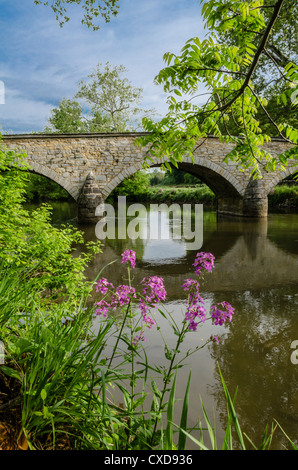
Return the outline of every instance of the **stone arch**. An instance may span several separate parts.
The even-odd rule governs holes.
[[[195,157],[194,162],[189,158],[178,164],[178,168],[196,176],[206,183],[217,196],[227,197],[242,198],[245,192],[245,185],[240,183],[224,166],[212,162],[204,158],[199,157]],[[103,189],[102,192],[104,199],[125,179],[142,169],[142,161],[140,161],[119,172]],[[153,159],[153,163],[151,163],[151,167],[159,166],[166,161],[165,160],[157,159]]]
[[[194,157],[194,164],[190,158],[187,158],[182,162],[178,164],[180,169],[196,176],[207,184],[216,195],[221,195],[226,194],[230,196],[241,197],[245,194],[245,185],[240,183],[228,170],[228,165],[223,163],[221,164],[213,162],[205,158],[199,157]]]
[[[298,165],[294,165],[287,168],[287,169],[282,172],[275,174],[273,179],[272,177],[271,181],[267,184],[266,188],[267,194],[270,194],[273,190],[276,185],[284,179],[292,175],[297,172],[298,172]]]
[[[30,167],[29,170],[33,173],[38,174],[47,178],[53,181],[67,191],[74,200],[77,200],[78,196],[78,189],[73,187],[62,177],[58,175],[55,171],[45,167],[44,166],[37,163],[28,162]]]

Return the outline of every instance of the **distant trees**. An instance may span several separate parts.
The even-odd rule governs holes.
[[[54,132],[67,133],[86,132],[88,126],[83,118],[83,114],[82,107],[78,102],[70,99],[63,98],[60,102],[58,107],[53,109],[50,116],[48,125],[45,127],[44,131],[49,133]]]
[[[63,98],[57,107],[52,110],[49,120],[49,124],[45,129],[46,132],[72,133],[97,132],[123,132],[136,130],[141,127],[142,118],[146,116],[154,114],[154,110],[143,110],[140,106],[142,99],[142,89],[133,86],[126,77],[121,77],[127,70],[123,65],[113,66],[108,61],[104,66],[98,64],[92,73],[88,76],[87,80],[83,80],[79,83],[78,90],[73,99],[69,99]],[[81,100],[88,108],[84,111],[83,105],[77,100]]]

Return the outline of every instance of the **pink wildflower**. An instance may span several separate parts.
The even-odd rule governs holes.
[[[201,274],[202,269],[206,269],[207,271],[211,272],[213,267],[214,267],[214,262],[215,258],[213,254],[211,253],[198,252],[196,256],[195,263],[194,261],[193,266],[195,266],[195,271],[197,275]]]
[[[151,326],[155,326],[156,322],[148,315],[147,314],[143,314],[143,320],[146,324],[146,326],[150,329],[153,327]]]
[[[145,286],[142,292],[142,294],[145,298],[145,300],[149,303],[158,303],[161,301],[166,299],[166,295],[167,295],[163,282],[163,278],[156,276],[150,276],[147,278],[145,278],[140,282]]]
[[[115,309],[119,306],[127,305],[130,301],[131,297],[136,298],[136,295],[135,288],[131,287],[127,285],[121,285],[117,287],[116,292],[112,295],[111,302],[111,306]]]
[[[231,322],[234,312],[235,309],[227,302],[223,302],[219,303],[216,305],[211,306],[211,314],[213,321],[215,325],[221,325],[227,321]],[[218,308],[218,306],[220,306],[223,308]]]
[[[219,340],[217,336],[211,335],[210,340],[217,343],[218,344],[219,344]]]
[[[101,293],[104,294],[108,292],[109,288],[114,289],[114,288],[113,284],[109,283],[106,278],[102,278],[97,281],[96,287],[96,291]]]
[[[101,316],[106,317],[109,309],[110,308],[110,304],[104,300],[100,300],[102,301],[96,302],[96,304],[98,308],[96,310],[96,315],[103,315]]]
[[[191,279],[187,279],[182,286],[185,291],[189,291],[188,304],[185,316],[185,321],[189,322],[189,329],[195,331],[197,330],[198,324],[200,321],[205,323],[206,319],[206,310],[204,306],[204,299],[200,296],[199,291],[200,284],[195,280]]]
[[[192,279],[187,279],[183,285],[182,286],[185,291],[192,290],[194,289],[198,291],[200,286],[200,285],[196,280]]]
[[[137,346],[139,342],[143,341],[147,341],[145,337],[144,338],[144,333],[142,332],[140,332],[140,334],[134,337],[132,341],[132,344],[135,346]]]
[[[144,287],[142,293],[142,297],[139,302],[139,307],[143,316],[143,320],[147,327],[151,329],[156,323],[147,313],[149,307],[155,307],[157,304],[166,299],[167,294],[163,282],[163,278],[156,276],[149,276],[148,278],[144,278],[141,282]]]
[[[135,268],[136,257],[136,253],[133,251],[128,249],[124,251],[121,256],[122,256],[122,264],[127,263],[125,262],[130,263],[132,268]]]

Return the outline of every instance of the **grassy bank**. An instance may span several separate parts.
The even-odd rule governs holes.
[[[196,203],[200,203],[210,207],[216,207],[216,196],[207,185],[201,185],[199,186],[188,187],[172,186],[154,186],[150,187],[141,193],[127,193],[125,194],[128,200],[133,202],[162,203]],[[285,210],[298,210],[298,186],[291,186],[283,185],[281,186],[276,186],[273,193],[268,195],[268,203],[270,209]],[[113,196],[109,199],[112,200]]]
[[[127,199],[134,202],[161,203],[202,203],[211,207],[215,207],[216,197],[209,187],[205,185],[192,187],[154,186],[148,188],[141,193],[136,193],[132,192],[123,194],[126,195]],[[116,194],[112,194],[109,200],[111,201],[115,198]],[[118,192],[117,195],[121,195]]]
[[[274,209],[283,209],[298,210],[298,185],[294,186],[282,185],[280,186],[276,186],[273,193],[268,195],[268,202],[269,208]]]

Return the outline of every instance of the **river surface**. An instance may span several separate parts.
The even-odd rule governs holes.
[[[220,327],[206,323],[196,332],[190,332],[182,349],[186,351],[201,344],[212,334],[219,336],[220,344],[212,343],[189,358],[187,367],[180,369],[176,397],[182,399],[190,369],[192,373],[190,396],[189,426],[195,425],[199,417],[203,421],[201,398],[212,423],[216,424],[216,434],[220,446],[226,425],[226,405],[218,369],[219,366],[231,395],[237,391],[236,408],[241,428],[258,447],[267,424],[269,428],[277,421],[294,442],[298,443],[298,366],[293,359],[293,351],[298,348],[298,214],[269,214],[268,218],[260,220],[247,220],[238,218],[218,217],[214,211],[204,211],[202,232],[203,236],[201,251],[212,252],[216,258],[214,271],[204,277],[201,292],[207,306],[226,300],[236,309],[233,321]],[[136,282],[149,275],[162,276],[168,293],[166,306],[178,321],[185,311],[185,293],[181,287],[185,279],[191,277],[196,278],[192,264],[198,249],[191,250],[184,239],[162,239],[161,235],[158,239],[116,239],[104,241],[103,250],[89,265],[87,272],[88,278],[93,279],[102,267],[114,260],[119,260],[105,269],[104,276],[115,285],[123,283],[124,272],[120,264],[121,254],[126,248],[133,249],[137,255],[137,266],[133,274]],[[163,345],[157,332],[148,330],[146,348],[151,363],[163,362]],[[53,204],[53,224],[69,222],[75,224],[75,207],[68,203]],[[168,211],[158,211],[158,218],[162,232],[168,227],[177,227],[180,221],[168,216]],[[279,449],[290,446],[278,427],[274,434],[271,449]],[[159,318],[160,326],[166,329],[166,343],[174,345],[175,338],[164,320]],[[86,240],[96,240],[95,227],[81,227]],[[152,226],[157,219],[150,220],[149,209],[144,218],[144,226]],[[189,449],[196,449],[195,444],[189,443]],[[297,346],[293,347],[293,341],[297,341]]]

